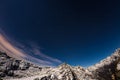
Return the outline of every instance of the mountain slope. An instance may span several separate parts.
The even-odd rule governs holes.
[[[120,49],[117,49],[112,55],[107,57],[106,59],[102,60],[98,63],[92,66],[88,67],[88,69],[87,70],[93,74],[96,78],[100,80],[100,79],[105,80],[109,80],[113,79],[114,80],[114,79],[117,80],[118,80],[118,77],[120,77],[120,75],[116,75],[119,73],[120,68],[119,64],[120,66]]]
[[[65,63],[62,64],[57,67],[43,67],[37,66],[33,64],[26,61],[20,60],[14,59],[16,58],[9,57],[6,53],[0,52],[0,75],[1,79],[6,80],[120,80],[120,49],[117,49],[115,53],[114,53],[110,56],[96,64],[85,69],[83,67],[79,66],[71,66]]]
[[[4,52],[0,52],[0,77],[5,79],[9,78],[7,79],[11,78],[15,78],[28,77],[36,75],[42,70],[42,67],[37,66],[33,64],[22,60],[18,60],[14,58],[10,57],[5,53]],[[45,66],[44,68],[46,68]]]

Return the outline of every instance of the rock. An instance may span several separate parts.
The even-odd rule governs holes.
[[[1,77],[0,80],[3,80]]]
[[[9,77],[7,76],[19,78],[22,77],[33,75],[37,72],[40,71],[41,68],[37,66],[38,67],[34,68],[33,64],[27,62],[22,60],[18,60],[14,58],[10,57],[5,53],[0,52],[0,77],[5,78]],[[31,67],[31,70],[29,70],[29,67]]]
[[[18,60],[14,58],[10,57],[6,57],[8,56],[5,54],[6,53],[0,54],[0,77],[5,78],[5,79],[9,77],[8,76],[12,78],[15,77],[13,78],[31,77],[29,76],[39,75],[39,78],[38,76],[33,80],[120,80],[120,49],[117,50],[117,51],[110,56],[96,64],[85,69],[83,67],[79,66],[71,66],[65,63],[62,64],[57,67],[40,67],[35,65],[22,60]]]
[[[19,67],[20,60],[19,62],[19,60],[15,60],[12,64],[12,68],[13,70],[17,70]]]
[[[43,77],[39,80],[51,80],[49,77],[45,76],[46,77]]]
[[[6,75],[4,72],[0,72],[0,77],[5,77]]]
[[[4,66],[0,66],[0,72],[5,72],[6,70],[6,68]]]
[[[39,78],[35,78],[34,80],[41,80]]]
[[[56,76],[52,74],[50,77],[52,80],[58,80],[57,76]]]
[[[22,61],[21,60],[19,67],[21,70],[25,70],[29,68],[30,66],[30,64],[26,62]]]
[[[7,75],[9,76],[13,76],[14,75],[14,71],[13,70],[9,70],[11,71],[8,71]]]

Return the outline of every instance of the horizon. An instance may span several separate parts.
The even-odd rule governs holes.
[[[85,69],[89,68],[97,64],[100,64],[102,60],[103,61],[108,59],[106,58],[113,56],[119,49],[120,51],[120,48],[118,48],[115,50],[114,51],[111,55],[108,56],[96,63],[92,65],[86,66],[82,66],[78,64],[79,65],[71,65],[65,62],[61,62],[59,65],[55,66],[45,65],[41,65],[35,62],[33,61],[35,60],[31,61],[28,59],[22,59],[21,57],[21,59],[12,55],[10,54],[12,53],[8,54],[10,53],[5,50],[2,50],[0,46],[0,53],[5,53],[6,54],[10,57],[14,58],[18,60],[23,60],[29,63],[30,63],[43,67],[57,67],[62,65],[66,65],[66,64],[70,66],[76,67],[78,67],[76,66],[81,67]],[[30,57],[32,58],[31,55]],[[14,55],[16,55],[15,53]],[[29,55],[28,54],[28,56],[29,56]]]

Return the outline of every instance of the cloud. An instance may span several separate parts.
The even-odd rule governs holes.
[[[22,59],[27,60],[33,62],[42,66],[53,66],[57,64],[59,64],[62,62],[59,60],[46,55],[41,52],[39,46],[35,45],[36,44],[32,44],[28,46],[24,45],[26,44],[21,44],[13,40],[6,35],[3,31],[3,30],[0,29],[0,50],[5,52],[9,55],[19,59]],[[37,57],[34,56],[37,55]]]
[[[34,44],[35,43],[31,44],[31,49],[32,51],[30,52],[34,53],[34,54],[46,59],[53,62],[60,63],[61,63],[61,61],[57,59],[51,57],[44,54],[40,51],[40,47],[36,45]]]

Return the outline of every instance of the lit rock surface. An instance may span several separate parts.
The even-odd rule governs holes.
[[[96,64],[85,69],[83,67],[79,66],[71,66],[65,63],[62,64],[57,67],[43,67],[37,66],[33,64],[22,60],[18,60],[14,58],[8,56],[7,54],[0,52],[0,79],[7,80],[120,80],[120,49],[117,49],[115,53],[114,53],[110,56]]]

